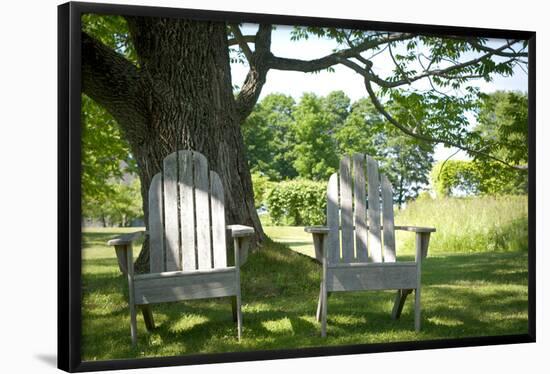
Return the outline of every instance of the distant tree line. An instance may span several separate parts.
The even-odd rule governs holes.
[[[315,192],[316,188],[323,190],[328,176],[337,170],[339,160],[344,154],[366,153],[376,158],[394,186],[395,203],[400,205],[410,199],[414,199],[430,182],[439,197],[460,194],[519,194],[527,192],[527,172],[507,167],[502,162],[477,159],[470,161],[447,160],[434,164],[434,145],[403,134],[386,122],[367,97],[353,102],[341,91],[335,91],[323,97],[307,92],[297,102],[290,96],[282,94],[270,94],[257,104],[243,126],[248,163],[251,170],[257,208],[267,200],[274,183],[299,179],[304,180],[300,185],[282,184],[278,192],[269,197],[285,209],[284,197],[293,201],[291,205],[296,208],[303,203],[309,212],[300,213],[296,210],[289,222],[318,221],[324,207],[313,202],[325,191]],[[125,226],[143,217],[140,199],[140,186],[136,171],[136,164],[121,130],[109,113],[86,96],[82,95],[82,201],[83,217],[103,225]],[[481,95],[476,112],[477,125],[469,133],[500,147],[490,150],[500,159],[515,165],[527,164],[527,94],[500,91],[489,95]],[[403,108],[398,102],[388,103],[396,114],[409,115],[415,107]],[[312,196],[301,203],[296,202],[303,196]],[[305,205],[315,207],[308,210]]]
[[[352,103],[349,97],[342,91],[335,91],[323,97],[310,93],[303,94],[298,103],[290,96],[282,94],[270,94],[258,103],[244,124],[243,133],[247,147],[247,158],[252,172],[261,174],[271,181],[281,181],[298,178],[320,181],[326,181],[329,176],[338,169],[338,164],[343,155],[352,154],[356,152],[369,154],[379,161],[382,169],[392,182],[395,190],[396,203],[401,204],[408,199],[416,197],[421,188],[429,182],[429,175],[433,162],[434,145],[404,135],[384,120],[368,98],[362,98]]]

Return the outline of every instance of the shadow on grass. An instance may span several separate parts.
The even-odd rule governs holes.
[[[523,333],[527,332],[527,254],[523,252],[459,254],[429,258],[424,263],[422,277],[422,332],[414,332],[413,297],[407,299],[401,319],[395,321],[390,318],[395,291],[378,291],[346,293],[334,293],[328,301],[328,338],[320,339],[320,324],[314,320],[320,281],[320,266],[310,258],[292,251],[285,245],[269,241],[262,249],[251,254],[241,273],[243,304],[243,340],[238,342],[229,299],[208,299],[157,305],[152,307],[157,328],[150,333],[146,331],[142,316],[138,316],[138,346],[132,347],[130,342],[126,279],[119,273],[115,257],[84,260],[83,270],[83,329],[82,352],[85,360],[181,355],[193,353],[219,352],[308,347],[313,346],[420,340]],[[102,234],[94,237],[99,241],[104,239]]]

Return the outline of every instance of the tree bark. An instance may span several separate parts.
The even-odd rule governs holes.
[[[218,172],[224,184],[227,222],[249,225],[255,228],[258,240],[263,240],[263,231],[254,206],[251,177],[246,159],[245,148],[240,128],[240,117],[237,113],[231,82],[226,25],[221,23],[145,17],[141,18],[128,17],[129,30],[138,56],[139,67],[121,67],[115,52],[103,51],[96,41],[83,37],[83,91],[107,109],[117,120],[130,146],[138,165],[146,226],[148,219],[148,189],[153,176],[161,171],[163,158],[176,150],[189,149],[201,152],[208,159],[210,169]],[[149,246],[146,240],[135,266],[141,271],[148,271]],[[116,78],[115,83],[107,77],[112,71],[113,64],[117,72],[126,76]]]

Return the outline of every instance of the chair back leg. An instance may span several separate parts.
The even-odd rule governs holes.
[[[412,292],[412,289],[401,289],[397,291],[396,297],[394,302],[394,306],[392,312],[392,317],[394,320],[399,319],[403,309],[404,304],[408,295]]]
[[[231,303],[231,305],[233,322],[237,323],[238,319],[237,310],[237,300],[236,296],[232,296],[230,297]]]
[[[152,312],[150,305],[146,304],[147,305],[140,305],[140,307],[144,320],[146,327],[148,331],[151,331],[155,329],[155,324]]]

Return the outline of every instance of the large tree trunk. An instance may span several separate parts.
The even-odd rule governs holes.
[[[226,217],[228,223],[239,223],[253,226],[258,234],[258,239],[263,240],[263,232],[254,205],[251,177],[247,164],[244,145],[232,90],[226,30],[226,24],[154,18],[128,18],[130,31],[138,57],[139,73],[131,77],[124,88],[132,99],[130,103],[125,99],[123,107],[110,111],[117,120],[130,144],[138,165],[146,225],[148,214],[148,189],[153,176],[161,170],[164,157],[178,149],[192,149],[200,152],[208,158],[210,169],[219,172],[225,189]],[[83,73],[85,92],[109,110],[109,102],[116,99],[94,94],[93,86],[101,83],[87,82]],[[136,264],[140,271],[148,270],[148,244],[146,242]],[[83,60],[87,57],[83,50]]]

